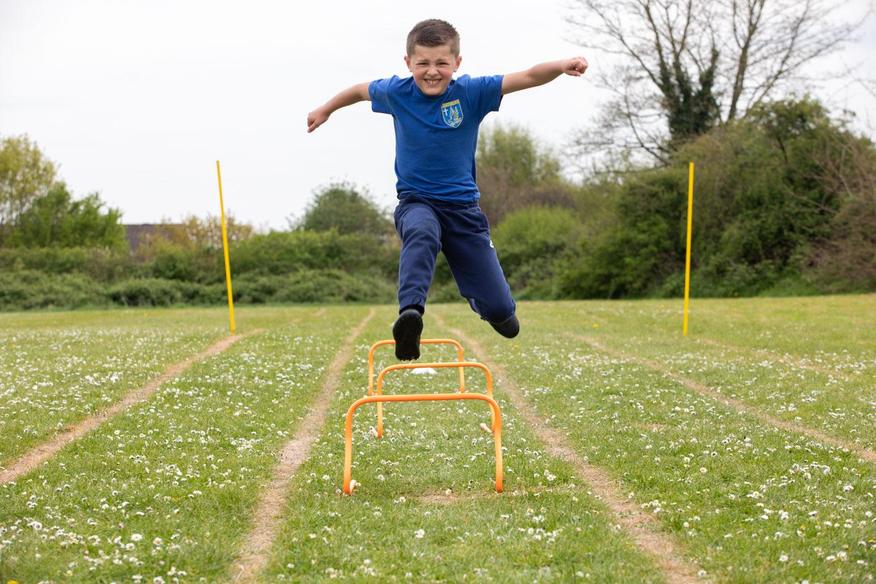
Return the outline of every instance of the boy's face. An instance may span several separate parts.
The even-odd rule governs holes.
[[[413,54],[405,56],[405,62],[413,76],[415,82],[421,92],[428,96],[440,96],[445,92],[452,78],[453,73],[457,70],[461,62],[461,57],[452,53],[448,44],[431,47],[426,47],[415,44]]]

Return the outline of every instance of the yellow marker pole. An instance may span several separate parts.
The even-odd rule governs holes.
[[[226,278],[229,312],[230,330],[231,334],[235,334],[235,324],[231,277],[227,235],[226,218],[225,218],[220,165],[217,159],[216,164],[218,182],[221,214],[221,229],[223,245]]]
[[[691,160],[689,164],[688,212],[687,215],[687,228],[686,251],[684,301],[683,332],[683,336],[688,336],[688,320],[689,304],[690,282],[691,249],[692,229],[693,196],[694,182],[694,164]]]

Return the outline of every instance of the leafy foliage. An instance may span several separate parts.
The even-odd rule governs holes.
[[[581,241],[581,261],[571,265],[560,277],[559,285],[562,295],[569,297],[598,297],[613,298],[627,296],[641,296],[653,291],[657,284],[679,268],[679,258],[683,261],[684,244],[681,229],[685,200],[679,194],[684,192],[684,173],[676,168],[644,173],[633,178],[618,192],[615,211],[617,223],[614,228],[603,233],[599,239]]]
[[[572,207],[574,187],[560,176],[560,161],[547,149],[539,145],[529,132],[519,127],[498,125],[482,133],[478,143],[477,158],[477,183],[481,194],[480,205],[492,225],[498,225],[506,215],[522,208],[533,206],[549,206]]]
[[[100,248],[56,248],[0,248],[0,271],[27,270],[39,271],[50,274],[80,273],[101,282],[113,281],[131,275],[139,268],[127,250]]]
[[[64,183],[55,183],[46,195],[36,198],[25,211],[21,213],[9,238],[7,244],[13,247],[86,247],[120,249],[126,247],[125,231],[121,223],[121,211],[111,208],[103,212],[103,203],[96,193],[75,201]]]
[[[392,224],[385,214],[366,194],[360,193],[354,185],[343,183],[334,183],[316,192],[313,199],[300,223],[299,228],[306,231],[327,231],[334,230],[343,235],[354,234],[369,234],[381,238],[392,234]]]
[[[493,232],[493,238],[504,270],[513,289],[519,298],[550,298],[555,296],[555,279],[568,255],[573,252],[581,231],[580,222],[567,210],[555,207],[529,207],[511,213]]]
[[[56,179],[56,165],[46,158],[36,145],[26,136],[4,137],[0,143],[0,245],[20,216],[35,200],[48,194]]]
[[[105,289],[101,284],[82,274],[49,274],[32,270],[25,270],[5,271],[0,272],[0,310],[20,310],[54,308],[72,308],[86,306],[100,306],[108,303]]]
[[[477,158],[481,203],[493,226],[492,235],[506,275],[518,299],[607,298],[681,295],[683,285],[687,197],[687,163],[696,160],[692,286],[695,296],[784,295],[876,290],[876,149],[871,141],[849,131],[846,120],[833,118],[816,100],[806,98],[777,101],[751,108],[746,118],[713,128],[690,142],[678,145],[669,165],[599,175],[577,185],[561,175],[559,160],[523,128],[497,126],[484,132]],[[224,272],[219,219],[190,217],[179,224],[162,224],[131,253],[122,244],[118,210],[105,210],[97,194],[75,201],[64,184],[54,180],[53,167],[26,139],[5,146],[7,164],[13,151],[52,180],[44,194],[32,199],[6,232],[5,245],[0,245],[1,309],[121,304],[132,305],[216,304],[224,302]],[[355,186],[341,182],[317,191],[307,213],[294,230],[261,233],[229,216],[228,225],[235,298],[242,303],[311,302],[391,302],[398,268],[399,243],[386,214]],[[439,256],[430,294],[431,303],[460,300],[447,260]]]
[[[256,236],[234,247],[231,251],[236,271],[243,273],[272,274],[286,274],[304,270],[338,269],[350,272],[373,272],[388,275],[394,274],[397,263],[398,246],[386,244],[368,234],[340,234],[334,230],[321,232],[303,230],[287,232],[274,231]]]
[[[876,152],[870,143],[852,135],[841,121],[832,120],[819,103],[807,99],[781,101],[755,109],[749,119],[717,128],[680,149],[672,165],[626,177],[616,197],[615,226],[596,239],[583,242],[580,260],[561,276],[561,292],[571,297],[608,297],[680,294],[682,282],[686,209],[687,160],[696,160],[697,170],[692,259],[697,294],[714,296],[764,294],[774,287],[816,291],[811,278],[828,276],[827,257],[851,253],[864,274],[873,274],[871,259],[876,253],[871,231],[873,212],[867,212],[867,177],[876,177]],[[868,281],[866,276],[849,289],[861,289]],[[834,283],[837,290],[850,280],[848,276]],[[843,183],[838,177],[851,177],[853,183]],[[858,205],[858,211],[851,214],[849,205]],[[854,188],[838,188],[843,184],[854,184]],[[853,216],[857,228],[848,227]]]
[[[237,281],[235,295],[240,301],[253,304],[270,303],[370,302],[375,303],[392,302],[394,295],[394,287],[385,279],[360,273],[354,274],[334,269],[329,270],[303,270],[286,275],[275,275],[245,276]]]

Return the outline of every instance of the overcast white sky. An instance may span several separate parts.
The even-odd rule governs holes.
[[[48,157],[60,165],[60,174],[78,197],[97,190],[105,202],[122,210],[126,224],[219,213],[214,160],[221,159],[226,207],[234,216],[263,228],[285,228],[287,216],[300,216],[316,188],[334,180],[348,180],[367,188],[384,208],[394,206],[394,142],[391,117],[372,113],[367,102],[340,111],[312,135],[305,132],[305,115],[338,91],[354,83],[407,73],[402,59],[407,31],[419,20],[436,17],[450,20],[461,33],[463,63],[459,74],[497,74],[523,69],[538,62],[586,53],[567,40],[573,35],[565,21],[570,0],[445,0],[426,9],[416,2],[343,0],[322,2],[182,0],[0,0],[0,136],[28,134]],[[486,120],[525,125],[542,141],[560,150],[574,129],[591,122],[600,96],[587,76],[579,79],[564,77],[546,86],[505,97],[501,110]],[[876,100],[853,81],[821,83],[808,88],[831,105],[858,112],[859,128],[873,136],[876,125]],[[842,53],[819,65],[824,72],[852,66],[861,77],[876,77],[876,16],[870,15],[859,40]],[[873,0],[851,0],[842,4],[849,14],[861,14]],[[591,71],[602,64],[590,55]]]

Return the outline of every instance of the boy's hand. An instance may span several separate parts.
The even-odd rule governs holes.
[[[318,108],[307,115],[307,133],[313,132],[317,128],[328,120],[330,113],[326,113],[323,108]]]
[[[326,122],[332,113],[339,109],[353,104],[362,101],[370,100],[369,89],[369,83],[365,82],[349,87],[333,97],[323,105],[308,114],[307,119],[307,132],[310,133]]]
[[[573,76],[581,76],[588,69],[588,63],[584,57],[573,57],[563,63],[563,72],[568,75]]]

